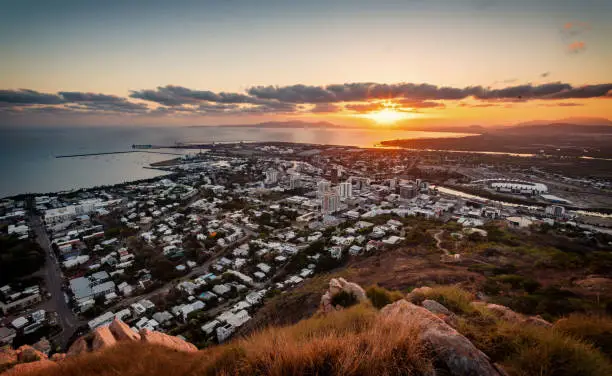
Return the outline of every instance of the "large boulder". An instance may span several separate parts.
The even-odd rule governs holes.
[[[110,324],[109,329],[117,341],[126,341],[130,340],[132,341],[136,341],[140,340],[140,335],[132,330],[129,326],[122,321],[117,319],[116,319]]]
[[[88,338],[87,336],[82,336],[77,339],[69,348],[67,352],[67,356],[73,356],[85,353],[89,351]]]
[[[384,307],[381,311],[381,315],[399,320],[416,324],[420,331],[420,338],[432,351],[440,363],[445,365],[450,374],[456,376],[498,376],[503,375],[483,352],[476,348],[468,339],[427,309],[413,304],[405,300],[401,300]]]
[[[320,306],[320,311],[327,313],[337,309],[339,307],[333,307],[332,303],[334,296],[342,292],[348,293],[354,296],[358,302],[367,301],[367,296],[365,292],[362,287],[357,284],[347,281],[343,278],[332,278],[329,283],[329,288],[324,294],[321,299]]]
[[[115,319],[109,326],[97,328],[92,332],[76,340],[67,352],[67,356],[71,356],[103,349],[113,346],[119,342],[130,341],[140,341],[150,343],[157,344],[171,348],[175,350],[191,352],[198,350],[194,345],[179,338],[154,331],[145,330],[141,330],[140,333],[135,333],[128,325],[117,319]]]
[[[539,316],[526,316],[522,314],[516,312],[509,308],[505,306],[496,304],[480,302],[472,302],[471,304],[476,308],[483,308],[487,311],[491,313],[498,318],[499,318],[510,323],[519,324],[526,324],[539,326],[544,327],[552,327],[551,323],[543,319]]]
[[[106,327],[101,327],[96,329],[93,333],[93,337],[91,349],[92,351],[96,351],[105,348],[113,346],[117,343],[117,339],[114,337],[109,328],[105,326]]]
[[[425,308],[443,320],[448,324],[453,327],[457,327],[458,321],[457,316],[449,310],[443,305],[436,301],[427,299],[420,304]]]
[[[155,331],[151,331],[147,329],[142,329],[139,333],[142,342],[153,344],[161,345],[178,351],[190,352],[194,352],[198,351],[196,347],[192,344],[177,337],[168,335]]]
[[[422,306],[431,312],[435,314],[438,314],[447,315],[449,316],[453,314],[443,305],[436,301],[427,299],[421,303]]]

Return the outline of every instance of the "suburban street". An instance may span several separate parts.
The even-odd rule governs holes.
[[[45,267],[42,271],[48,292],[51,296],[49,300],[43,302],[39,307],[47,310],[56,312],[58,316],[58,323],[63,330],[53,339],[63,347],[67,345],[69,339],[73,335],[77,328],[85,323],[76,316],[66,301],[64,293],[62,289],[63,281],[62,273],[60,267],[51,247],[51,243],[46,232],[42,221],[39,216],[34,216],[30,218],[37,241],[45,251],[46,255]]]

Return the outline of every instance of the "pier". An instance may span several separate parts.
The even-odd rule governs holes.
[[[54,158],[62,158],[85,157],[92,156],[111,155],[115,154],[138,153],[147,153],[160,154],[180,156],[184,154],[178,153],[166,152],[158,151],[136,150],[130,150],[126,151],[105,152],[89,153],[74,154],[64,155],[59,155]]]

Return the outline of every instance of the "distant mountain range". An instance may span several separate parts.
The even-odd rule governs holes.
[[[410,131],[451,132],[474,133],[474,134],[485,133],[527,134],[542,133],[610,133],[612,130],[612,121],[604,118],[568,118],[557,120],[538,120],[530,121],[508,126],[487,126],[479,125],[459,126],[416,124],[408,122],[404,122],[394,126],[386,127],[386,129],[392,129]],[[360,123],[353,125],[340,125],[325,121],[312,122],[299,120],[290,120],[288,121],[272,121],[253,124],[243,124],[221,125],[224,127],[245,127],[268,128],[333,129],[372,129],[368,126]]]
[[[608,119],[604,118],[586,117],[572,117],[555,120],[537,120],[520,123],[515,126],[529,126],[538,125],[561,124],[569,124],[587,126],[612,126],[612,121]]]

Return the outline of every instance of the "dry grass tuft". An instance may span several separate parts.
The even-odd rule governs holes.
[[[440,303],[450,310],[458,314],[468,314],[474,312],[474,307],[470,304],[475,298],[474,294],[455,286],[438,286],[432,287],[431,291],[424,294],[425,298],[434,300]]]
[[[377,285],[373,285],[366,289],[366,294],[368,298],[372,303],[372,305],[378,309],[380,309],[387,305],[404,298],[403,293],[396,291],[391,291]]]
[[[565,318],[558,320],[553,326],[558,330],[569,335],[592,343],[608,356],[612,356],[612,318],[609,316],[577,314],[573,314]]]
[[[366,305],[359,305],[346,310],[302,321],[293,326],[281,328],[269,328],[253,336],[191,354],[174,352],[160,347],[132,344],[119,345],[102,352],[87,355],[60,363],[59,367],[43,372],[44,376],[115,375],[135,376],[140,375],[250,375],[414,375],[431,374],[433,368],[430,356],[418,338],[418,328],[412,324],[377,316],[373,308]]]

